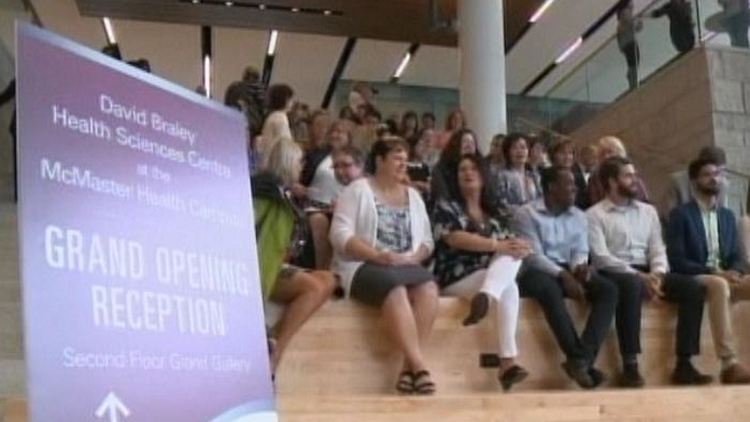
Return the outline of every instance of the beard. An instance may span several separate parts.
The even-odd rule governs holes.
[[[704,195],[708,195],[713,196],[719,195],[719,194],[721,190],[719,186],[717,185],[698,185],[697,187],[696,185],[696,190],[700,193]]]
[[[622,196],[629,199],[635,199],[637,195],[637,192],[636,185],[634,184],[630,186],[625,186],[621,184],[618,184],[617,189],[618,189],[618,193]]]

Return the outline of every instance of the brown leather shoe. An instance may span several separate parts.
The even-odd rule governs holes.
[[[750,373],[742,364],[736,363],[726,369],[722,371],[720,375],[720,379],[723,384],[750,384]]]

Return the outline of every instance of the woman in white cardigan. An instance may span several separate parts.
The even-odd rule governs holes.
[[[333,270],[340,278],[347,295],[365,304],[380,308],[386,329],[405,357],[403,368],[395,388],[401,393],[432,394],[436,389],[427,368],[422,350],[432,329],[438,307],[438,289],[433,276],[421,263],[431,255],[434,246],[429,218],[419,192],[405,185],[408,157],[408,145],[400,138],[387,138],[374,143],[371,153],[374,177],[354,181],[339,196],[331,225],[330,238],[334,251]]]

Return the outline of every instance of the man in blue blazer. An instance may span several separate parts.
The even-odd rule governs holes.
[[[720,163],[710,158],[700,158],[690,163],[688,172],[693,188],[693,200],[675,208],[670,213],[667,230],[667,254],[672,271],[681,274],[696,275],[706,287],[706,296],[709,318],[716,352],[721,362],[720,382],[727,384],[750,384],[750,372],[737,361],[737,351],[732,330],[730,300],[750,300],[750,278],[745,273],[740,252],[736,221],[732,211],[720,205],[721,175]]]

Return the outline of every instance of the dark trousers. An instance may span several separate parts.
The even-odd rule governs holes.
[[[735,47],[746,48],[750,47],[750,43],[748,37],[748,29],[750,25],[750,13],[743,11],[744,12],[739,12],[725,19],[725,26],[731,39],[731,45]]]
[[[627,76],[629,87],[630,89],[634,89],[638,86],[639,80],[638,73],[638,69],[640,61],[640,52],[639,45],[635,42],[634,42],[621,47],[621,51],[625,57],[627,65]]]
[[[705,287],[694,277],[672,274],[667,274],[664,279],[663,290],[665,294],[664,300],[678,305],[678,318],[676,334],[676,355],[683,357],[688,357],[699,354],[700,344],[700,332],[702,320],[705,294]],[[619,299],[616,315],[616,325],[620,351],[623,356],[634,355],[641,353],[640,333],[641,329],[641,299],[645,294],[645,286],[637,274],[602,272],[602,274],[615,283],[619,292]]]
[[[518,281],[521,296],[535,299],[542,308],[546,319],[560,347],[565,354],[568,360],[584,365],[592,365],[611,325],[618,299],[618,292],[616,287],[611,281],[599,274],[593,273],[589,282],[585,284],[586,299],[592,305],[584,331],[579,337],[564,302],[565,295],[560,279],[535,269],[527,269]]]

